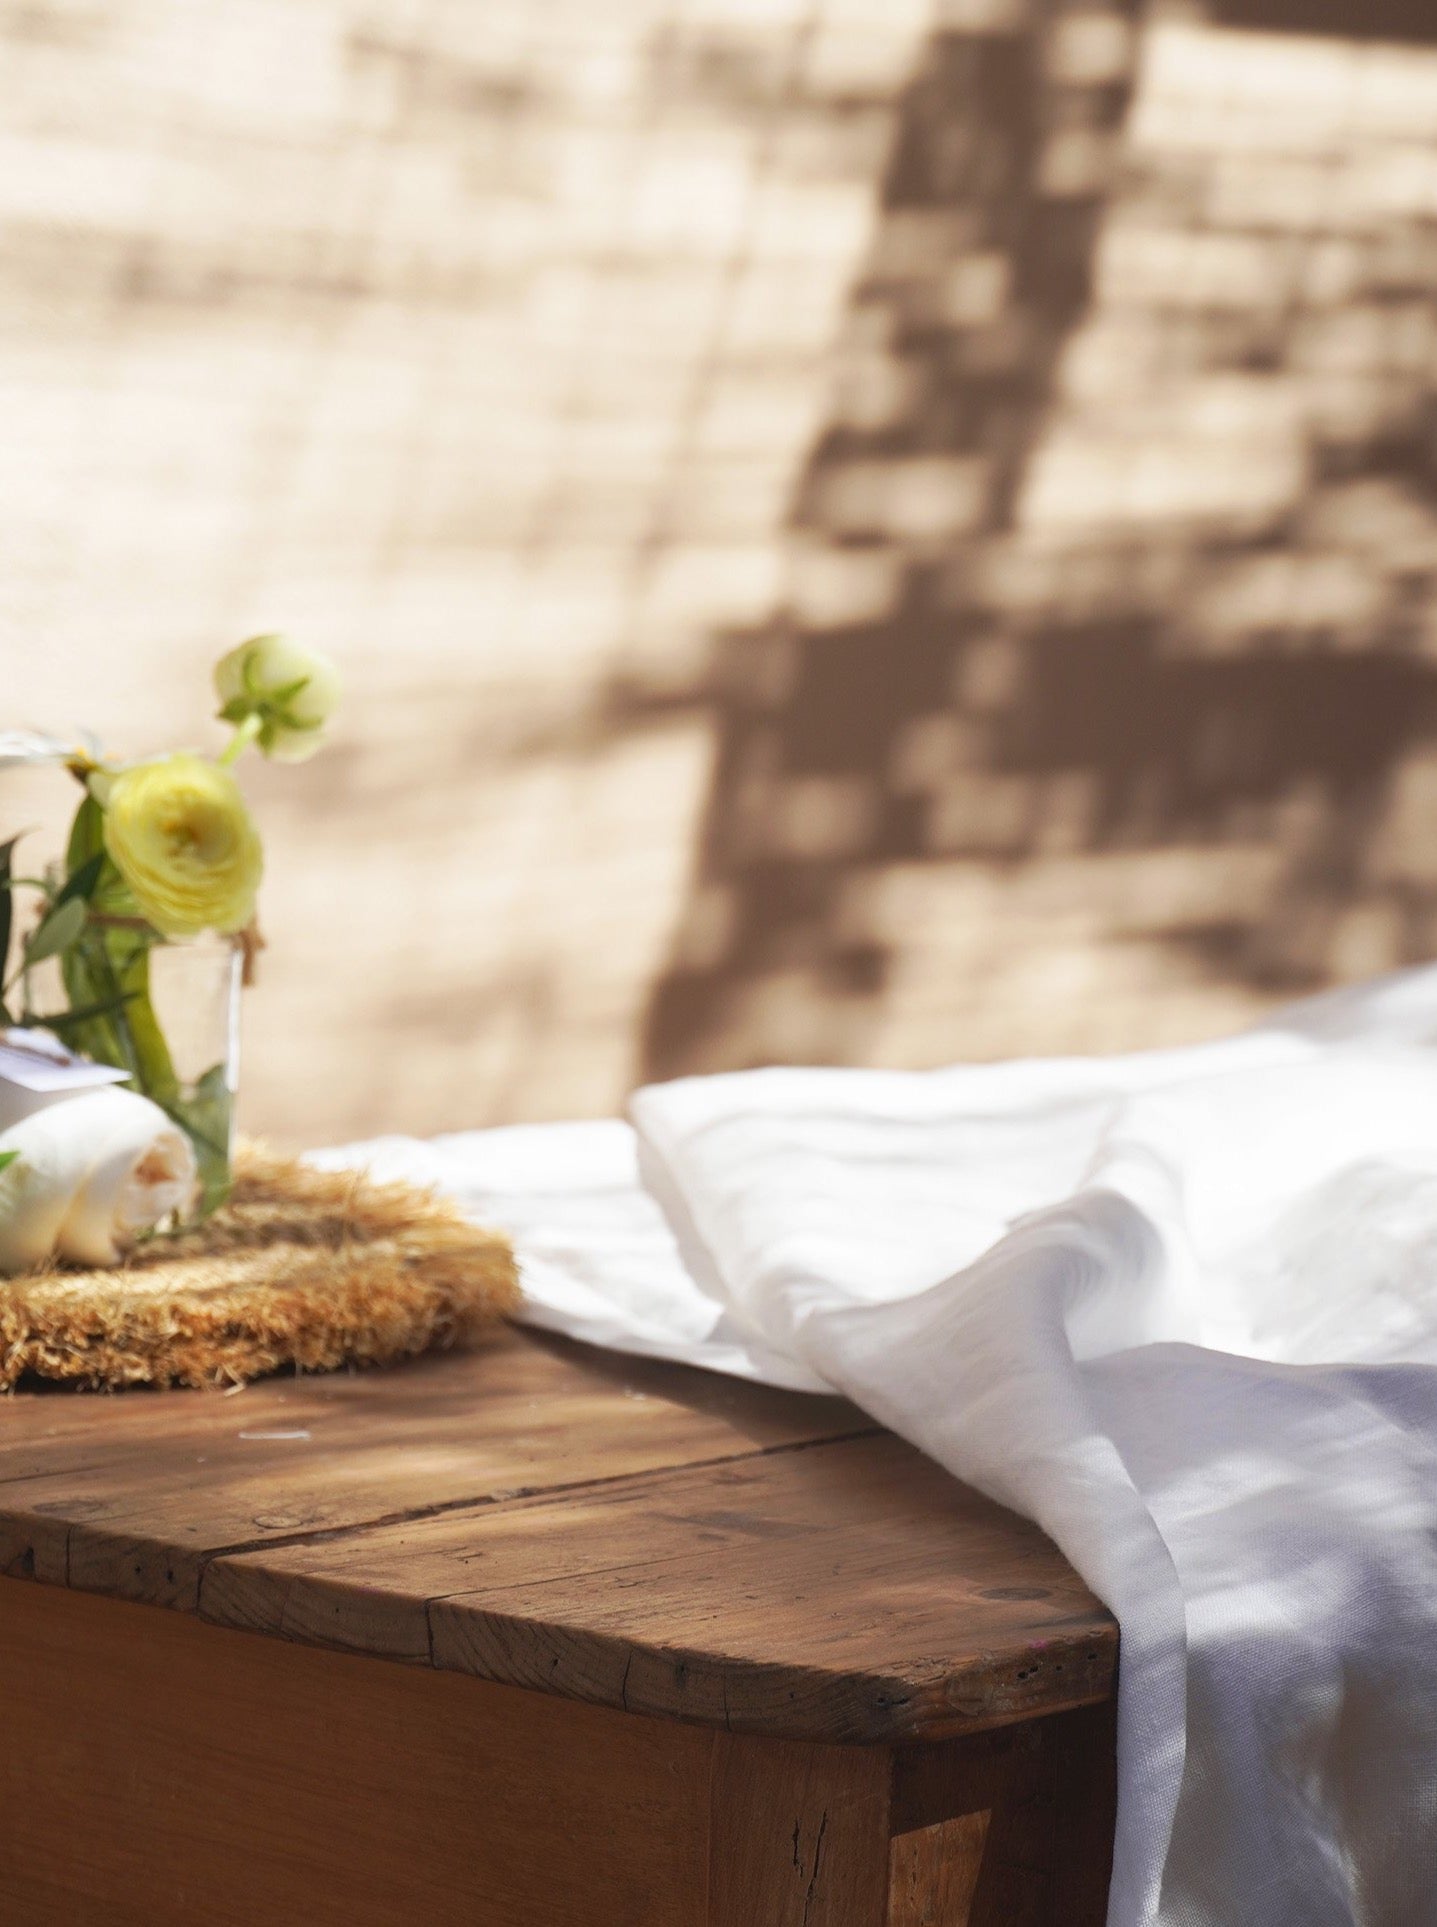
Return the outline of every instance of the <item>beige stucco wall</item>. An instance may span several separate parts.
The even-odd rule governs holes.
[[[350,687],[340,745],[305,769],[252,772],[270,850],[263,983],[250,999],[244,1101],[248,1125],[288,1142],[612,1109],[641,1074],[794,1055],[921,1063],[1021,1049],[1119,1046],[1219,1031],[1291,990],[1431,952],[1437,766],[1431,741],[1437,53],[1385,16],[1361,44],[1313,28],[1297,1],[1273,24],[999,0],[432,0],[427,4],[32,0],[0,10],[0,677],[6,722],[87,722],[124,750],[212,740],[202,685],[211,654],[257,627],[285,626],[334,652]],[[0,821],[53,821],[60,790],[27,780],[0,789]]]

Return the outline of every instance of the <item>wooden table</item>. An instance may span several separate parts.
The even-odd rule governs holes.
[[[265,1382],[239,1394],[20,1395],[0,1405],[0,1633],[0,1917],[8,1927],[245,1927],[383,1923],[451,1927],[1099,1927],[1111,1854],[1116,1626],[1038,1531],[966,1489],[850,1407],[507,1331],[481,1350],[380,1373]]]

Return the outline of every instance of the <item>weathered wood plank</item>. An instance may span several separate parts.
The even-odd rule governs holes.
[[[426,1359],[385,1372],[266,1381],[233,1398],[185,1391],[103,1397],[25,1393],[0,1402],[0,1571],[193,1610],[205,1561],[219,1548],[275,1542],[620,1477],[649,1468],[714,1461],[866,1428],[867,1421],[844,1401],[792,1394],[507,1330],[477,1352]]]
[[[219,1624],[471,1674],[604,1705],[787,1739],[878,1744],[964,1733],[1104,1700],[1112,1691],[1117,1629],[1038,1530],[973,1493],[840,1400],[813,1399],[510,1332],[482,1351],[377,1374],[267,1383],[233,1399],[184,1392],[99,1399],[37,1394],[0,1403],[0,1571],[199,1613]]]
[[[220,1630],[181,1615],[0,1579],[0,1909],[7,1927],[249,1927],[264,1921],[323,1927],[630,1927],[703,1927],[713,1735],[482,1684]]]
[[[388,1654],[635,1711],[793,1738],[870,1743],[962,1732],[1104,1698],[1111,1690],[1116,1638],[1111,1620],[1040,1531],[962,1486],[903,1442],[884,1434],[635,1479],[320,1542],[272,1548],[215,1560],[206,1570],[200,1611],[221,1623]]]

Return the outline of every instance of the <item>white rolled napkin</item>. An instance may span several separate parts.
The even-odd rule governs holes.
[[[19,1157],[0,1171],[0,1274],[14,1275],[57,1256],[78,1265],[111,1266],[141,1236],[193,1199],[197,1176],[196,1161],[189,1141],[156,1104],[136,1093],[112,1087],[84,1091],[25,1116],[0,1133],[0,1152],[16,1151]]]

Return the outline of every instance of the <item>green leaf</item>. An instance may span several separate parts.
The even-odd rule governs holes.
[[[29,1020],[36,1026],[52,1030],[63,1039],[66,1029],[82,1026],[100,1018],[112,1015],[137,999],[139,992],[129,993],[54,1014],[36,1014]]]
[[[79,940],[62,955],[62,973],[72,1011],[89,1011],[93,1005],[117,1004],[121,1007],[74,1025],[67,1041],[86,1054],[127,1071],[140,1091],[163,1105],[179,1090],[179,1083],[150,999],[149,955],[158,940],[148,927],[89,922]]]
[[[76,897],[64,902],[57,901],[25,944],[24,957],[27,968],[69,949],[80,935],[86,923],[87,905]]]
[[[18,1150],[11,1149],[0,1153],[0,1171],[4,1170],[7,1166],[13,1163],[19,1158],[20,1154]]]
[[[6,961],[8,955],[13,915],[12,860],[18,837],[13,837],[0,846],[0,981],[4,981]]]
[[[234,1098],[222,1063],[207,1070],[191,1089],[161,1102],[167,1113],[188,1135],[195,1150],[201,1185],[200,1215],[207,1216],[225,1201],[231,1186],[230,1147]]]
[[[299,694],[307,687],[313,678],[306,674],[286,684],[278,686],[267,692],[265,700],[268,705],[277,710],[282,710]]]
[[[240,695],[229,700],[217,713],[218,719],[235,725],[244,722],[256,706],[253,699]]]
[[[89,857],[80,867],[71,873],[55,899],[55,908],[77,899],[85,903],[89,902],[94,893],[106,860],[103,850]]]
[[[87,795],[78,808],[73,822],[65,859],[67,879],[83,873],[88,879],[87,866],[100,859],[94,882],[88,884],[84,892],[93,908],[114,916],[130,916],[138,913],[133,895],[104,849],[104,810],[94,797]]]
[[[66,854],[66,874],[73,874],[96,855],[103,851],[103,811],[93,797],[87,794],[78,807],[73,821]]]

